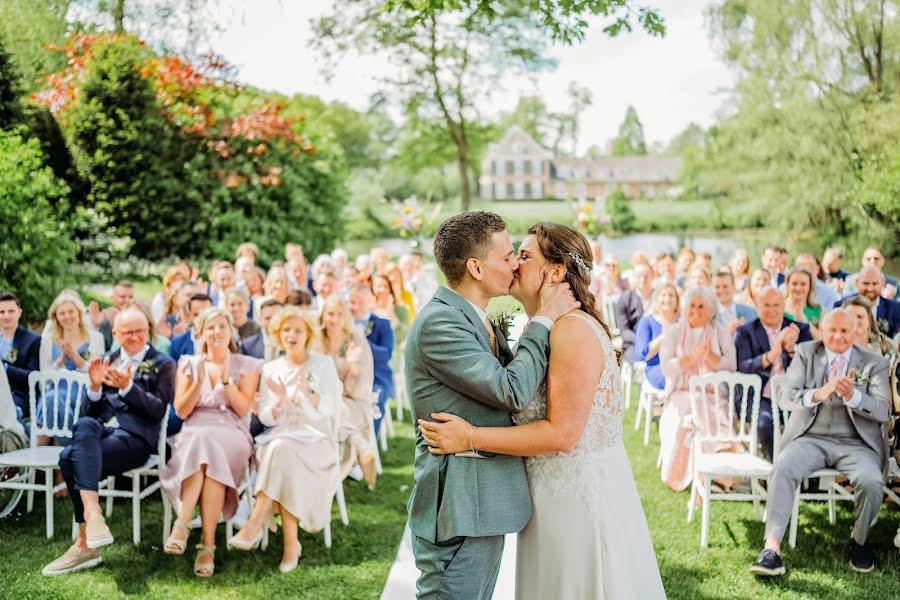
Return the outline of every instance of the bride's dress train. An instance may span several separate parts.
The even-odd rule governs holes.
[[[544,600],[555,598],[570,600],[657,600],[665,596],[648,528],[622,439],[622,387],[614,350],[608,337],[593,320],[579,314],[572,315],[589,323],[600,338],[607,365],[598,384],[593,406],[584,433],[573,451],[532,457],[525,461],[535,512],[526,528],[517,536],[516,600]],[[512,418],[518,425],[544,419],[546,414],[546,388],[544,384],[528,409]]]

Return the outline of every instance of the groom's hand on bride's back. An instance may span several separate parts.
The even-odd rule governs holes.
[[[540,316],[549,318],[554,322],[569,312],[582,306],[575,298],[567,282],[563,282],[554,284],[551,281],[552,274],[548,271],[543,274],[542,286],[539,292],[539,306],[535,316]]]

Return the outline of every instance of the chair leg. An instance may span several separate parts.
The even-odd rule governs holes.
[[[113,506],[114,502],[114,498],[111,494],[106,497],[106,517],[107,519],[112,517]],[[104,482],[110,491],[115,490],[115,477],[110,477]]]
[[[834,488],[836,484],[832,478],[830,478],[825,480],[825,486],[827,490],[828,498],[828,502],[829,524],[834,525],[836,521],[836,502],[835,502],[837,494]]]
[[[650,427],[652,410],[652,405],[645,407],[644,435],[643,440],[643,445],[646,446],[649,444]]]
[[[387,443],[389,424],[388,415],[391,414],[387,411],[385,411],[385,418],[382,423],[382,427],[379,433],[380,448],[382,452],[386,452],[388,447]]]
[[[796,541],[798,524],[799,514],[800,493],[800,489],[798,488],[795,493],[794,503],[791,516],[791,520],[789,528],[789,545],[792,549],[796,547]]]
[[[164,491],[160,489],[163,505],[163,530],[162,534],[163,548],[170,532],[172,523],[172,509],[167,496]]]
[[[759,521],[761,520],[760,503],[759,496],[757,492],[758,486],[758,480],[752,478],[750,483],[756,519]]]
[[[695,476],[691,483],[691,491],[688,506],[687,523],[691,523],[693,518],[696,503],[697,495],[697,488],[698,484]]]
[[[53,476],[54,472],[52,468],[50,469],[45,469],[45,478],[46,514],[47,538],[52,540],[54,533],[54,517],[53,513],[54,503]]]
[[[701,542],[701,547],[705,548],[708,547],[709,517],[710,519],[711,489],[712,478],[708,475],[704,477],[704,495],[702,509]]]
[[[644,408],[643,398],[643,394],[639,394],[639,398],[638,403],[636,418],[635,419],[634,430],[638,432],[640,425],[642,412]]]
[[[134,545],[139,545],[141,536],[140,509],[140,476],[132,476],[132,510],[133,532],[133,541]]]
[[[349,525],[349,520],[348,513],[344,496],[342,481],[338,485],[336,492],[336,498],[340,515],[341,521],[345,526]]]
[[[26,508],[28,513],[32,512],[33,508],[34,492],[33,486],[35,486],[36,478],[36,473],[37,469],[30,468],[27,478],[28,483],[31,487],[27,490],[27,495]]]
[[[330,549],[332,546],[332,534],[330,522],[324,527],[324,541],[325,547]]]
[[[660,446],[660,450],[658,452],[656,463],[656,469],[660,469],[662,465],[662,449]]]

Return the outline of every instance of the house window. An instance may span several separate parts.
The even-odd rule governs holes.
[[[533,164],[532,171],[534,174],[539,175],[543,173],[543,166],[542,162],[538,160],[535,160],[531,163]]]
[[[575,185],[575,194],[577,200],[585,200],[587,196],[587,192],[585,183],[580,182]]]
[[[506,183],[494,183],[494,199],[501,200],[505,198],[505,193]]]
[[[491,200],[493,195],[493,186],[489,183],[482,183],[480,187],[480,198],[487,200]]]
[[[555,184],[554,195],[557,199],[564,199],[567,197],[566,188],[565,184],[562,182],[558,182]]]
[[[525,175],[531,175],[532,173],[532,168],[531,170],[532,163],[529,161],[524,161],[524,171]]]
[[[514,187],[512,183],[507,183],[506,186],[506,197],[511,199],[515,197],[514,194]]]
[[[533,182],[531,185],[531,197],[534,199],[543,199],[544,195],[544,186],[543,182]]]
[[[518,181],[514,184],[514,199],[520,200],[525,199],[525,186],[524,182]]]
[[[491,161],[491,174],[493,175],[497,175],[498,167],[497,161]]]
[[[520,160],[514,161],[514,175],[519,176],[524,174],[524,161]]]

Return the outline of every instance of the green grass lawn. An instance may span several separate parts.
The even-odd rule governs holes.
[[[265,598],[378,599],[396,552],[406,517],[405,504],[412,481],[413,435],[408,421],[397,426],[398,434],[384,458],[385,472],[372,494],[361,484],[348,482],[345,486],[351,523],[347,529],[333,520],[334,547],[326,550],[321,535],[301,534],[304,555],[297,570],[286,576],[276,572],[281,550],[279,536],[273,536],[268,551],[248,554],[224,551],[224,526],[219,531],[216,575],[210,580],[199,580],[191,575],[193,552],[179,558],[161,553],[161,504],[156,496],[143,503],[143,543],[137,548],[130,543],[130,506],[118,500],[111,525],[118,542],[104,550],[104,563],[94,570],[56,578],[42,578],[40,568],[67,548],[71,509],[67,500],[56,500],[56,538],[50,542],[44,538],[43,499],[36,499],[34,513],[18,513],[0,522],[0,555],[5,560],[0,573],[0,598],[109,598],[138,595],[147,598]],[[708,549],[699,548],[699,510],[692,525],[685,522],[688,492],[676,493],[661,485],[655,465],[658,443],[654,435],[646,448],[632,426],[636,406],[634,402],[625,417],[625,441],[652,534],[665,587],[671,600],[757,599],[878,600],[898,597],[900,554],[891,541],[900,521],[900,511],[894,505],[884,506],[870,538],[877,552],[876,572],[863,576],[849,569],[847,543],[853,516],[851,503],[839,503],[837,525],[829,525],[824,503],[803,503],[796,550],[784,550],[788,575],[773,581],[758,580],[747,571],[762,545],[763,524],[755,520],[751,503],[713,503]]]

